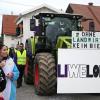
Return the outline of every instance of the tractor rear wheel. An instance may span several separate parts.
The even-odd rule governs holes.
[[[34,85],[36,94],[41,95],[51,95],[56,93],[56,81],[57,83],[56,78],[56,69],[55,60],[53,56],[51,55],[53,54],[47,53],[38,53],[35,58],[34,65],[35,65],[34,68],[34,76],[35,74],[34,79]]]

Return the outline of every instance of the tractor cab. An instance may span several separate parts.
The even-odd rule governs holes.
[[[59,37],[66,37],[64,36],[71,37],[72,30],[73,31],[80,31],[81,29],[80,20],[82,17],[81,15],[71,14],[66,13],[64,14],[60,13],[62,14],[47,13],[39,13],[39,14],[35,16],[34,15],[35,19],[33,19],[33,24],[36,24],[34,25],[30,24],[32,25],[30,25],[32,30],[35,31],[35,35],[39,36],[40,38],[41,36],[45,43],[53,44],[52,45],[53,49],[56,46],[58,46],[59,49],[59,47],[57,43]],[[63,39],[67,39],[65,38],[63,38]],[[62,38],[61,39],[59,40],[62,40]]]
[[[70,31],[76,31],[80,30],[80,24],[79,26],[80,20],[82,17],[81,15],[70,14],[66,13],[64,14],[60,13],[62,14],[47,13],[40,13],[34,17],[37,19],[38,19],[38,25],[40,29],[41,33],[38,34],[41,35],[46,35],[49,39],[53,38],[57,35],[62,34],[60,35],[64,35],[64,34],[68,36],[71,36]],[[35,20],[35,25],[36,27],[37,22],[36,24],[37,21]],[[34,31],[38,31],[34,29],[36,28],[35,27],[33,28]]]

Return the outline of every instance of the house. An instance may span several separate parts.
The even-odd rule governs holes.
[[[6,46],[11,47],[11,46],[16,47],[16,46],[18,39],[16,39],[16,26],[17,28],[16,23],[16,18],[19,16],[15,15],[3,15],[2,24],[2,31],[3,37],[3,41]],[[16,40],[17,40],[17,41],[16,42]]]
[[[69,4],[67,9],[66,12],[67,13],[74,13],[81,14],[83,17],[82,22],[82,26],[83,30],[87,31],[91,30],[96,31],[100,31],[100,6],[94,6],[93,3],[88,3],[88,5],[78,4]]]
[[[32,9],[21,14],[17,20],[17,22],[16,22],[19,28],[17,28],[21,31],[20,34],[18,34],[21,40],[20,41],[25,44],[27,38],[28,38],[34,35],[34,32],[32,31],[30,31],[30,19],[32,19],[32,17],[35,17],[33,16],[39,13],[59,13],[63,12],[55,8],[53,8],[53,7],[46,4],[42,4],[42,5],[36,7]]]

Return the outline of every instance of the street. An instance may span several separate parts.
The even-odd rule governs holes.
[[[17,89],[17,100],[100,100],[100,96],[99,95],[85,94],[59,94],[52,96],[39,96],[35,94],[34,90],[34,86],[30,85],[23,84],[23,86],[21,88]]]

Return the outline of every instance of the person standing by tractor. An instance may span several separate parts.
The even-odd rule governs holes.
[[[17,63],[18,69],[20,73],[19,77],[17,81],[17,88],[20,88],[22,85],[22,80],[23,82],[22,78],[23,80],[24,71],[26,63],[26,50],[24,48],[24,44],[22,43],[20,43],[19,48],[19,50],[17,50],[16,55],[17,59]]]
[[[14,61],[15,57],[17,51],[14,47],[10,47],[12,48],[9,48],[9,55]]]
[[[16,53],[18,49],[19,51],[19,44],[17,44],[15,50],[16,48]]]

